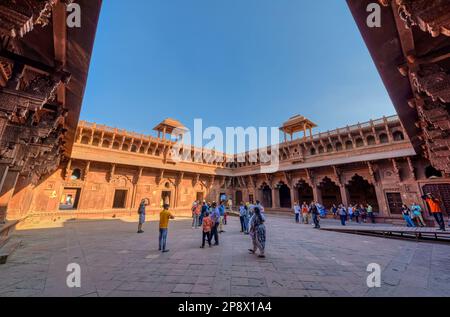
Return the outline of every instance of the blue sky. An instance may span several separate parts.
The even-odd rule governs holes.
[[[82,112],[81,119],[148,134],[155,125],[166,117],[176,118],[192,129],[194,118],[203,118],[203,126],[217,126],[223,128],[227,126],[279,126],[292,115],[299,114],[306,116],[319,125],[316,131],[324,131],[396,113],[344,0],[322,1],[290,0],[107,0],[103,3]]]

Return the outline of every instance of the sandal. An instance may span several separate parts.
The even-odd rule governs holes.
[[[251,249],[248,249],[248,250],[251,254],[255,254],[255,251]]]

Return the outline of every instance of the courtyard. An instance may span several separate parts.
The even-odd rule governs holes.
[[[13,238],[22,240],[22,244],[0,269],[0,296],[97,296],[101,297],[116,296],[216,296],[220,297],[237,296],[341,297],[364,296],[450,296],[450,244],[419,242],[347,234],[316,230],[310,225],[296,225],[291,217],[268,215],[266,259],[259,259],[246,251],[250,246],[250,238],[240,233],[239,220],[233,216],[225,227],[226,232],[220,235],[220,246],[200,249],[201,229],[191,229],[191,219],[181,218],[172,221],[169,228],[168,246],[171,252],[163,254],[157,251],[157,221],[151,221],[145,224],[145,234],[136,234],[137,224],[130,219],[67,221],[60,226],[44,228],[28,228],[17,230]],[[365,271],[370,263],[378,263],[382,268],[380,288],[368,288],[366,282],[369,272]],[[66,281],[68,276],[67,267],[72,262],[81,266],[81,288],[67,288]],[[333,220],[326,220],[323,225],[334,224]]]

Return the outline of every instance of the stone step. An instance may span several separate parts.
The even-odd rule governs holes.
[[[8,257],[10,257],[14,252],[21,244],[22,241],[21,240],[13,239],[8,239],[8,240],[0,249],[0,265],[5,264],[7,261]]]

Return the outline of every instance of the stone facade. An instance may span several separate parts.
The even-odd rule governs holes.
[[[280,144],[279,154],[280,162],[278,170],[272,173],[263,172],[261,164],[250,160],[257,152],[245,153],[246,160],[242,162],[230,161],[233,157],[193,147],[189,149],[193,155],[189,160],[179,161],[171,160],[171,151],[176,143],[164,138],[148,136],[80,121],[71,157],[52,175],[36,185],[27,184],[26,179],[19,177],[14,195],[9,203],[8,216],[11,220],[27,217],[28,221],[34,221],[79,218],[108,218],[135,214],[141,198],[150,198],[149,213],[159,213],[162,202],[168,202],[176,214],[190,215],[190,206],[194,200],[218,201],[223,193],[232,199],[236,206],[241,201],[261,201],[270,212],[290,212],[295,201],[318,201],[328,207],[335,203],[371,203],[378,214],[378,221],[394,222],[401,219],[399,208],[402,202],[408,204],[417,202],[423,205],[420,197],[427,189],[436,193],[444,200],[445,208],[449,207],[449,197],[450,179],[436,176],[438,172],[431,168],[426,160],[417,156],[398,118],[393,116],[302,138],[286,141]]]

